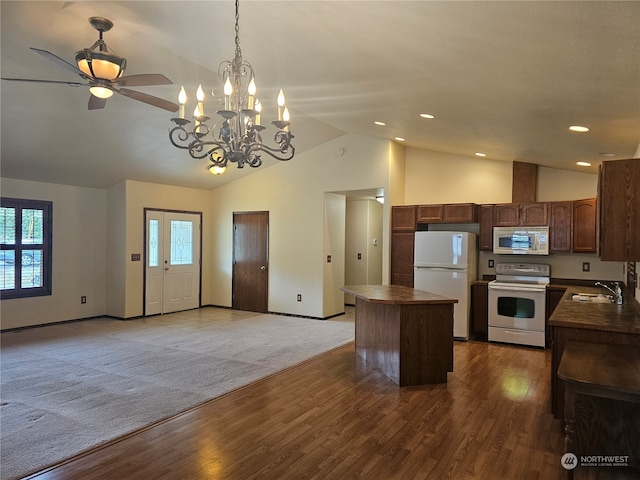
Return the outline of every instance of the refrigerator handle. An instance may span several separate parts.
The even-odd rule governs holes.
[[[462,272],[468,270],[464,268],[457,268],[435,267],[415,266],[414,268],[418,269],[422,269],[426,270],[435,271],[454,272],[458,271]]]

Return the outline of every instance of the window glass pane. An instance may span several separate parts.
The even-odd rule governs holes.
[[[5,244],[15,244],[15,215],[16,211],[15,208],[1,207],[0,210],[0,243]]]
[[[11,250],[0,250],[0,290],[15,289],[15,251]]]
[[[43,279],[42,250],[23,250],[22,255],[21,286],[23,288],[28,288],[43,287]]]
[[[28,244],[43,244],[43,211],[34,209],[22,209],[22,242]]]
[[[149,222],[149,229],[148,233],[149,237],[148,254],[148,266],[153,267],[157,267],[159,264],[158,237],[159,229],[159,221],[152,218]]]
[[[188,221],[179,221],[171,220],[171,252],[170,265],[185,265],[192,264],[193,260],[192,249],[192,222]]]

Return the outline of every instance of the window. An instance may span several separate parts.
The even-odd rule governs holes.
[[[52,202],[20,199],[2,198],[0,208],[0,299],[51,295],[52,204]]]

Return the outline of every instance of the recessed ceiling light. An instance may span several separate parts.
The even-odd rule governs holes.
[[[423,113],[419,115],[423,118],[430,119],[436,118],[432,115],[427,113]]]
[[[582,166],[588,167],[591,166],[591,163],[580,161],[576,162],[577,165]]]
[[[374,124],[380,126],[384,126],[387,124],[383,123],[385,122],[375,121]]]
[[[475,155],[481,157],[486,157],[486,154],[481,152],[476,152]]]
[[[404,142],[405,140],[404,138],[400,137],[395,137],[396,142],[397,141]]]
[[[569,130],[576,132],[588,132],[589,130],[589,128],[583,126],[573,125],[569,127]]]

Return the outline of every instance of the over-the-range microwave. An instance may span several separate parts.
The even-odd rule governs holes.
[[[493,234],[493,254],[516,254],[539,255],[549,255],[549,227],[543,226],[538,227],[494,227]]]

